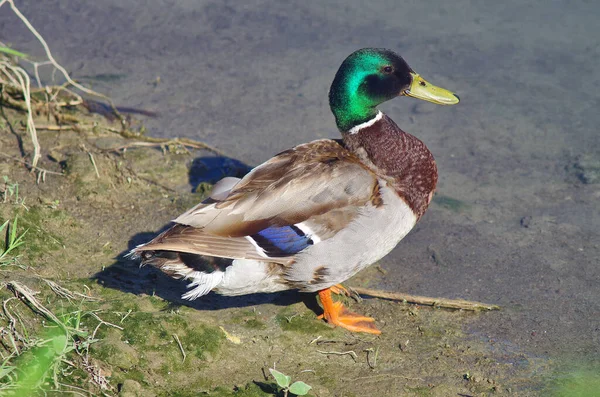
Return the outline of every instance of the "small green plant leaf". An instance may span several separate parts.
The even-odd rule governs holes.
[[[307,394],[312,387],[305,383],[301,381],[295,381],[289,388],[289,392],[298,396],[302,396]]]
[[[291,377],[284,374],[274,369],[269,369],[270,372],[275,379],[278,385],[282,388],[288,388],[290,384],[291,380]]]

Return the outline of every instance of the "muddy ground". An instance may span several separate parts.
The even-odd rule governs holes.
[[[511,345],[466,330],[483,316],[493,323],[500,318],[500,312],[477,313],[446,310],[368,298],[359,303],[348,300],[353,309],[375,317],[384,334],[374,337],[332,328],[315,317],[320,312],[314,296],[294,292],[229,298],[210,295],[192,303],[180,299],[186,283],[170,279],[151,268],[143,268],[122,256],[135,245],[146,241],[167,225],[168,221],[203,198],[213,181],[224,175],[241,175],[247,170],[242,163],[205,151],[190,151],[178,145],[121,148],[134,144],[116,133],[120,126],[82,108],[69,110],[77,121],[63,126],[61,131],[39,130],[43,157],[38,167],[63,175],[46,173],[44,182],[19,161],[28,161],[32,146],[23,126],[24,114],[4,107],[0,135],[0,174],[3,179],[0,221],[18,219],[18,233],[26,232],[23,245],[15,251],[16,261],[0,268],[3,285],[0,297],[19,318],[17,330],[30,338],[43,337],[43,317],[12,297],[16,295],[5,285],[15,281],[37,292],[37,300],[62,319],[81,312],[80,330],[90,333],[96,329],[87,361],[73,351],[59,367],[58,384],[48,379],[47,390],[70,391],[84,395],[159,396],[267,396],[280,395],[268,370],[273,367],[312,386],[312,396],[444,396],[535,395],[551,391],[559,396],[562,387],[579,384],[576,376],[558,377],[562,364],[546,357],[528,354]],[[349,281],[347,285],[368,287],[381,284],[386,277],[385,270],[375,265]],[[4,311],[2,341],[5,358],[12,350],[9,315]],[[434,202],[438,209],[460,210],[460,202],[439,196]],[[47,279],[72,292],[70,300],[49,287]],[[16,340],[19,349],[26,350],[24,342]],[[37,123],[49,121],[42,114]],[[441,262],[440,252],[433,255]]]

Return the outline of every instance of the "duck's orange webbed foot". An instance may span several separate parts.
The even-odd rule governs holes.
[[[345,288],[342,284],[338,284],[331,286],[329,289],[331,292],[337,295],[344,295],[348,297],[349,297],[352,295],[349,290]]]
[[[325,313],[320,317],[325,319],[328,323],[345,328],[353,332],[364,332],[378,335],[382,332],[376,328],[373,318],[364,316],[348,311],[341,302],[333,302],[331,295],[331,289],[330,288],[319,291],[319,296]]]

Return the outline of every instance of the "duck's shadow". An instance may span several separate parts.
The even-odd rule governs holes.
[[[181,299],[182,295],[187,291],[187,282],[173,279],[151,266],[139,267],[139,260],[133,260],[126,256],[129,251],[138,245],[148,242],[159,233],[167,229],[172,224],[167,224],[159,231],[138,233],[129,240],[127,250],[120,253],[113,264],[92,276],[102,286],[135,294],[156,295],[175,305],[184,305],[200,310],[215,310],[234,307],[242,307],[270,303],[284,306],[303,301],[310,307],[316,309],[313,294],[303,294],[293,291],[264,294],[263,293],[229,297],[219,295],[211,293],[193,301]],[[193,192],[200,183],[207,183],[214,184],[225,176],[243,177],[251,168],[237,160],[225,157],[201,157],[194,160],[189,172],[189,182]]]

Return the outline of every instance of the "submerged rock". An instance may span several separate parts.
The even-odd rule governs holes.
[[[589,154],[583,154],[576,157],[566,168],[568,172],[575,176],[584,184],[593,184],[600,183],[600,157]]]

